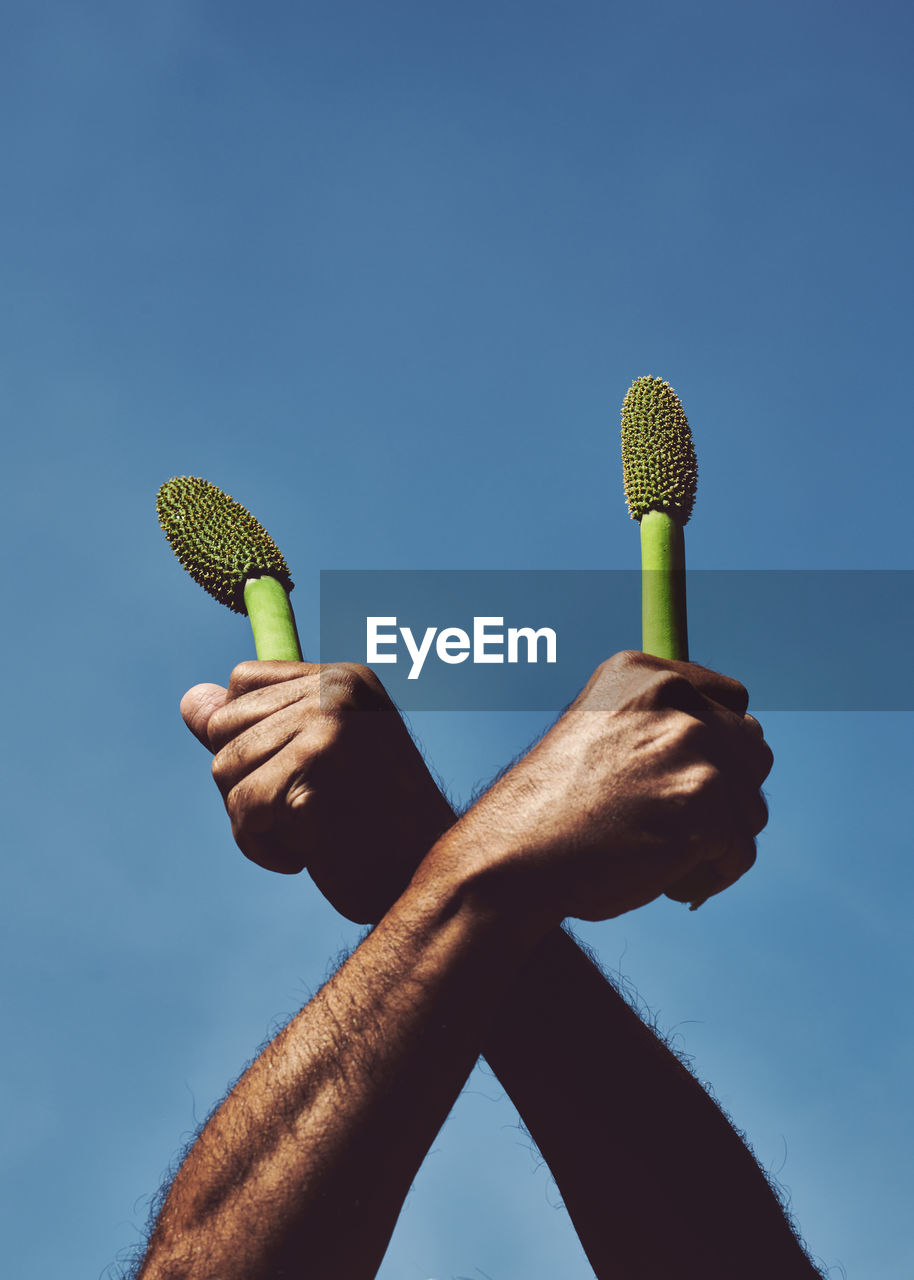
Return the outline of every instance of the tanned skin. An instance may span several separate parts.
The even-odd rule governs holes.
[[[325,987],[270,1044],[222,1103],[189,1153],[169,1192],[140,1273],[144,1280],[371,1279],[377,1272],[411,1181],[480,1053],[486,1054],[549,1165],[599,1280],[660,1280],[683,1272],[710,1280],[816,1277],[754,1160],[712,1101],[559,926],[566,917],[607,920],[655,899],[700,861],[713,861],[724,890],[750,867],[767,813],[760,791],[772,758],[740,684],[694,665],[622,653],[600,667],[575,703],[537,745],[457,822],[383,689],[369,669],[343,664],[246,663],[235,669],[228,689],[196,685],[181,703],[187,724],[216,755],[212,766],[242,852],[265,867],[290,874],[306,867],[323,893],[348,918],[378,924]]]

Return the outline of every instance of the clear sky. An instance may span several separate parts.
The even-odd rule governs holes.
[[[4,847],[2,1204],[5,1270],[21,1280],[118,1274],[169,1162],[264,1038],[314,990],[359,932],[327,907],[308,881],[269,876],[235,852],[204,753],[180,724],[176,702],[192,682],[224,679],[252,650],[248,626],[206,597],[177,567],[154,520],[154,492],[172,474],[203,474],[245,502],[268,527],[292,564],[303,641],[316,654],[320,568],[634,568],[639,542],[621,496],[618,409],[632,378],[651,372],[674,384],[692,421],[702,476],[688,539],[690,564],[705,568],[913,568],[906,478],[914,465],[907,367],[911,348],[911,6],[894,1],[766,0],[765,4],[498,0],[457,5],[408,0],[241,4],[182,0],[2,5],[2,343],[6,551]],[[583,933],[685,1049],[785,1188],[812,1252],[847,1280],[893,1280],[913,1273],[911,1133],[911,714],[782,713],[764,718],[777,761],[767,789],[772,814],[753,873],[696,915],[666,901]],[[493,1077],[476,1071],[415,1184],[381,1272],[382,1280],[581,1280],[591,1274],[549,1180]],[[454,795],[464,798],[543,727],[534,714],[417,713],[412,726]],[[772,618],[770,648],[790,648],[789,627]],[[888,642],[886,668],[911,661]],[[823,647],[843,622],[823,619]]]

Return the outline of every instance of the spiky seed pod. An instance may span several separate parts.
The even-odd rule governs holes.
[[[182,476],[169,479],[161,487],[155,500],[159,522],[177,558],[193,579],[216,599],[237,613],[246,614],[244,588],[246,579],[267,575],[277,579],[289,593],[294,586],[284,557],[266,531],[245,507],[204,478]]]
[[[647,376],[635,380],[625,397],[622,409],[622,454],[625,495],[631,517],[639,522],[649,510],[665,511],[683,525],[690,519],[697,487],[697,462],[689,425],[680,400],[670,385],[658,378]]]

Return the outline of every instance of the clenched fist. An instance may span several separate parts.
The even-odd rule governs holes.
[[[418,863],[455,818],[394,706],[370,668],[354,665],[251,661],[235,667],[227,690],[215,685],[196,685],[182,698],[181,713],[192,732],[214,753],[212,771],[230,817],[235,840],[244,855],[268,869],[291,874],[306,868],[321,891],[340,912],[358,923],[376,923],[406,886]]]
[[[457,822],[383,687],[370,669],[352,664],[247,662],[234,669],[228,689],[198,684],[182,699],[181,712],[195,735],[214,752],[213,770],[242,853],[266,868],[291,874],[305,868],[335,908],[359,923],[375,923],[416,873],[470,881],[504,908],[558,924],[566,916],[602,920],[645,904],[665,892],[679,899],[720,892],[741,876],[755,861],[755,837],[768,819],[760,789],[773,760],[757,720],[746,714],[748,696],[742,684],[700,667],[626,651],[602,664],[575,702],[537,744]]]
[[[574,703],[539,742],[477,802],[439,842],[418,874],[454,874],[499,910],[555,925],[568,916],[593,920],[606,919],[641,906],[667,891],[679,899],[678,886],[701,868],[702,897],[724,890],[750,868],[755,859],[755,837],[767,822],[767,808],[760,789],[773,761],[757,720],[745,714],[748,696],[742,684],[695,665],[625,652],[602,664]]]

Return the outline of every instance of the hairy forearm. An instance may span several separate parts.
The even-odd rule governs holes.
[[[508,990],[483,1047],[485,1056],[516,1106],[548,1165],[599,1280],[663,1280],[685,1268],[706,1280],[727,1280],[736,1275],[749,1279],[809,1280],[818,1274],[805,1256],[751,1153],[698,1082],[642,1021],[569,936],[555,929],[534,950]]]
[[[816,1275],[751,1152],[706,1091],[656,1034],[647,1027],[571,935],[556,927],[527,956],[502,998],[483,1045],[484,1056],[515,1105],[549,1167],[584,1248],[599,1278],[661,1280],[680,1269],[684,1259],[706,1280],[728,1280],[733,1275],[809,1280]]]
[[[428,877],[405,894],[332,979],[263,1052],[213,1116],[176,1177],[155,1230],[141,1275],[144,1280],[265,1280],[269,1277],[342,1276],[355,1280],[375,1276],[412,1179],[474,1063],[493,1012],[535,937],[488,911],[464,887]]]

